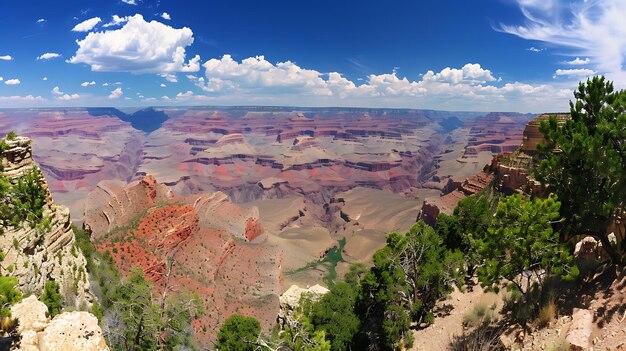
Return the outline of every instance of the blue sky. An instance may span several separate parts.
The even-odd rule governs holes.
[[[605,74],[620,87],[626,82],[624,63],[626,56],[626,2],[618,0],[483,0],[401,1],[397,0],[237,1],[126,0],[96,1],[3,1],[0,18],[0,107],[200,105],[273,105],[403,107],[457,110],[538,112],[564,110],[578,81],[592,74]]]

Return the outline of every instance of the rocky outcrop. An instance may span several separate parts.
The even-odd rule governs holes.
[[[255,316],[266,330],[270,329],[278,313],[282,255],[277,248],[266,241],[257,207],[244,208],[231,203],[225,194],[218,192],[184,197],[173,195],[167,186],[160,184],[152,176],[147,176],[124,187],[117,184],[101,184],[88,198],[85,215],[85,227],[97,241],[96,249],[101,252],[108,251],[122,274],[127,276],[136,267],[140,267],[148,280],[154,283],[155,293],[162,293],[167,286],[176,288],[176,292],[187,291],[196,292],[201,298],[205,307],[204,316],[193,322],[195,336],[201,345],[211,345],[221,324],[232,314],[237,312]]]
[[[301,288],[297,285],[293,285],[280,296],[280,310],[277,319],[278,323],[282,325],[284,323],[291,317],[295,309],[298,307],[303,296],[307,296],[312,301],[317,301],[330,290],[317,284],[307,288]]]
[[[45,283],[52,278],[61,285],[61,292],[69,303],[77,308],[82,304],[90,304],[93,299],[86,270],[86,261],[81,251],[77,248],[73,232],[68,208],[54,203],[45,179],[41,178],[38,185],[45,190],[46,196],[42,215],[50,221],[49,226],[42,228],[33,228],[29,222],[25,221],[18,227],[9,226],[5,222],[3,238],[0,242],[0,250],[5,256],[0,266],[0,274],[14,276],[18,278],[20,290],[32,292],[36,294],[42,293]],[[14,140],[5,141],[9,148],[1,155],[4,175],[14,180],[22,176],[36,166],[31,157],[31,139],[23,137],[19,137]]]
[[[526,153],[534,153],[537,149],[537,145],[544,142],[543,136],[539,129],[540,129],[541,122],[548,120],[552,115],[557,119],[557,123],[562,124],[567,120],[571,118],[570,113],[558,113],[556,114],[543,114],[535,118],[529,122],[526,126],[523,133],[523,141],[521,146],[521,150]]]
[[[87,312],[63,312],[51,320],[46,316],[48,309],[43,303],[37,300],[35,296],[31,296],[11,307],[12,316],[18,320],[18,332],[21,338],[18,350],[27,351],[67,351],[71,350],[92,351],[105,351],[109,350],[106,344],[96,317]]]

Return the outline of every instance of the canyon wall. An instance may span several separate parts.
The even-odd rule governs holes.
[[[49,226],[42,228],[34,228],[26,221],[16,228],[5,222],[2,224],[3,238],[0,242],[0,251],[5,255],[0,265],[0,274],[14,276],[18,278],[20,290],[32,292],[38,295],[42,293],[46,282],[51,279],[57,281],[61,286],[61,292],[69,303],[77,308],[83,305],[89,305],[93,300],[86,268],[86,261],[82,253],[76,245],[68,208],[57,204],[53,201],[45,179],[39,179],[39,186],[45,190],[46,197],[44,205],[43,215],[50,220]],[[24,137],[18,137],[13,140],[5,140],[9,148],[1,154],[3,174],[10,179],[15,180],[37,166],[32,157],[31,139]]]

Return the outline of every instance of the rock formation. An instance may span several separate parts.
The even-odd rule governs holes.
[[[90,289],[86,268],[86,261],[82,253],[76,246],[68,208],[54,203],[45,179],[39,179],[39,186],[45,190],[46,197],[42,216],[51,220],[48,228],[41,229],[34,228],[26,221],[16,228],[3,222],[4,232],[3,237],[0,241],[0,250],[5,256],[0,265],[0,273],[4,275],[11,275],[18,278],[20,290],[41,294],[47,281],[53,279],[61,285],[61,292],[69,303],[76,308],[84,304],[89,305],[93,299]],[[32,160],[31,139],[24,137],[18,137],[13,140],[7,140],[8,149],[1,154],[3,174],[9,178],[15,180],[38,165]]]
[[[58,315],[51,320],[46,316],[48,308],[33,295],[11,307],[12,316],[18,320],[18,332],[21,338],[18,350],[25,351],[67,351],[71,350],[92,351],[109,351],[104,339],[96,317],[86,312],[65,312]]]
[[[84,226],[91,234],[99,251],[111,253],[115,264],[125,276],[135,267],[141,267],[147,279],[153,282],[155,291],[160,293],[175,286],[177,292],[186,290],[199,293],[205,308],[204,316],[193,322],[196,339],[203,345],[210,345],[223,321],[235,312],[252,315],[259,319],[266,331],[272,326],[279,307],[279,302],[282,256],[276,248],[265,241],[264,230],[260,223],[258,210],[254,207],[242,208],[231,203],[226,195],[220,192],[184,197],[173,195],[167,186],[160,184],[152,176],[147,176],[124,187],[103,181],[89,196],[86,206]]]
[[[293,311],[298,307],[303,295],[307,295],[312,301],[316,301],[331,290],[319,285],[315,285],[307,288],[301,288],[297,285],[293,285],[280,296],[280,310],[277,319],[279,324],[281,324],[292,316]]]

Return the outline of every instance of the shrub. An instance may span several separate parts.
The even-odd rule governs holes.
[[[493,310],[496,307],[492,306],[491,308],[484,303],[478,303],[473,306],[472,310],[466,314],[463,318],[463,326],[469,326],[474,327],[483,324],[489,324],[494,318],[494,314]]]
[[[61,312],[63,306],[62,297],[59,291],[61,286],[55,281],[51,280],[51,281],[46,282],[43,293],[41,297],[41,301],[48,307],[48,313],[52,318]]]
[[[557,314],[556,307],[554,300],[550,299],[549,301],[542,306],[537,317],[536,324],[541,328],[549,326],[551,322],[555,319]]]

